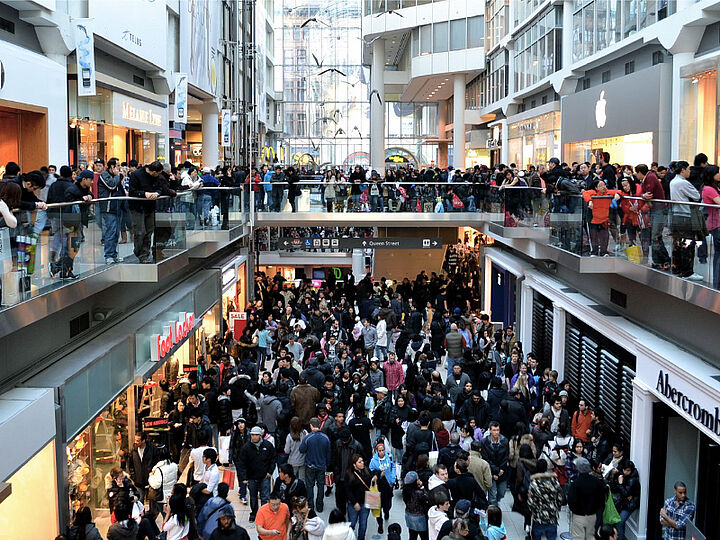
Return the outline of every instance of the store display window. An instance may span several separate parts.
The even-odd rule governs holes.
[[[588,161],[592,163],[596,161],[595,157],[601,152],[609,152],[613,163],[627,164],[650,163],[654,160],[653,135],[652,131],[643,133],[633,134],[571,143],[565,144],[565,151],[564,160],[569,163],[574,161],[581,162]]]

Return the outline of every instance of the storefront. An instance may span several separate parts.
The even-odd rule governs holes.
[[[508,141],[509,163],[514,163],[520,168],[526,169],[531,165],[545,164],[552,157],[559,157],[561,152],[560,143],[561,116],[559,102],[554,102],[540,108],[549,110],[545,113],[528,118],[519,118],[526,115],[518,115],[513,118],[508,118]]]
[[[720,119],[718,108],[718,68],[708,69],[706,66],[720,63],[720,57],[701,62],[704,67],[701,71],[691,65],[681,69],[681,95],[679,116],[682,120],[679,124],[679,155],[686,159],[690,158],[700,152],[706,153],[711,161],[716,163],[720,157],[720,144],[718,140],[718,123]]]
[[[44,56],[1,40],[0,45],[0,132],[0,177],[4,172],[4,165],[10,161],[18,163],[24,172],[54,163],[59,166],[67,161],[67,133],[65,67]]]
[[[488,125],[490,129],[490,135],[486,143],[486,149],[488,150],[490,159],[490,167],[494,167],[502,163],[502,142],[503,132],[502,134],[504,120],[497,121]]]
[[[247,306],[247,256],[237,256],[228,261],[221,267],[222,307],[222,316],[228,321],[228,314],[232,312],[236,312],[245,310]]]
[[[155,160],[166,161],[168,114],[167,106],[160,102],[151,103],[107,88],[98,83],[97,95],[88,97],[77,97],[76,80],[71,80],[68,85],[69,89],[70,162],[83,168],[98,158],[107,159],[114,157],[126,162],[135,159],[140,163],[149,163]]]
[[[654,161],[667,162],[670,158],[672,68],[665,62],[561,98],[562,121],[563,159],[567,163],[588,161],[595,162],[601,152],[609,152],[611,163],[629,164],[650,163]]]
[[[55,404],[59,409],[56,440],[58,461],[56,468],[67,473],[59,475],[57,508],[61,528],[71,521],[73,512],[82,505],[90,506],[95,521],[103,535],[109,525],[107,493],[108,472],[114,467],[126,466],[124,457],[120,457],[119,450],[132,448],[135,434],[145,428],[151,440],[167,444],[167,426],[162,421],[160,381],[164,380],[172,384],[192,371],[200,378],[205,367],[201,360],[208,358],[213,339],[220,334],[220,275],[218,271],[206,270],[198,273],[134,314],[132,318],[119,323],[25,383],[28,388],[55,388]]]

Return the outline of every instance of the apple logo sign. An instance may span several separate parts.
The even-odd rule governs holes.
[[[603,90],[600,95],[595,107],[595,116],[597,128],[599,129],[604,127],[606,123],[607,118],[606,113],[606,106],[607,102],[605,98],[605,91]]]

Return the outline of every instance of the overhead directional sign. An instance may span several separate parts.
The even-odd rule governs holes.
[[[442,239],[438,238],[379,238],[375,237],[357,238],[310,238],[280,238],[280,245],[281,249],[302,249],[306,250],[325,249],[438,249],[443,249]]]

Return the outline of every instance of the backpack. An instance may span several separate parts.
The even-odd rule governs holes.
[[[565,194],[572,195],[580,195],[582,191],[579,181],[575,179],[560,177],[557,181],[556,186],[557,190]]]

